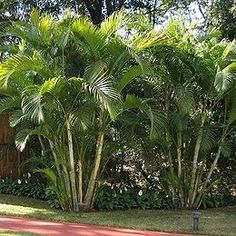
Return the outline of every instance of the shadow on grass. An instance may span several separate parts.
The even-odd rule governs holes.
[[[0,194],[0,204],[15,205],[17,206],[30,207],[41,209],[41,208],[44,209],[46,208],[51,209],[46,201],[38,200],[32,198],[19,196],[15,196],[6,194]]]
[[[10,236],[8,235],[15,236],[35,236],[39,234],[28,233],[24,232],[19,232],[5,231],[0,231],[0,236]]]

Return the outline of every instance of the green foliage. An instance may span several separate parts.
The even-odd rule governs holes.
[[[5,178],[0,179],[0,193],[18,196],[23,196],[40,200],[47,201],[50,207],[55,208],[61,208],[61,204],[56,194],[49,186],[48,180],[39,176],[32,175],[34,176],[29,175],[29,177],[24,177],[17,179]]]
[[[1,179],[0,180],[0,193],[6,194],[10,194],[20,196],[25,196],[37,199],[46,200],[47,198],[45,191],[47,184],[46,180],[44,179],[34,177],[30,177],[30,178],[26,177],[14,180],[9,178]]]
[[[167,209],[171,207],[169,202],[167,198],[164,193],[158,190],[143,189],[136,187],[130,188],[132,187],[120,187],[102,186],[98,191],[95,197],[95,202],[94,204],[95,208],[102,210],[102,209],[111,210],[121,210],[134,208],[149,209]]]
[[[58,176],[58,175],[56,172],[49,168],[44,168],[46,169],[40,169],[36,171],[43,174],[49,179],[50,183],[47,188],[45,194],[46,192],[47,196],[53,195],[55,199],[54,200],[50,199],[52,200],[49,199],[49,202],[50,206],[57,207],[58,209],[59,205],[63,210],[69,210],[71,206],[70,207],[71,197],[69,192],[67,192],[67,191],[64,178],[62,176]]]
[[[233,0],[214,0],[212,4],[213,5],[211,9],[209,9],[209,23],[216,27],[218,27],[222,33],[222,37],[231,40],[235,39],[236,33],[235,20],[236,22],[236,16],[235,1]]]
[[[165,38],[151,30],[145,34],[135,28],[130,38],[126,38],[120,31],[128,29],[127,21],[132,27],[132,19],[122,11],[114,13],[99,26],[92,24],[89,19],[83,16],[69,16],[59,20],[48,14],[40,14],[38,10],[33,10],[31,15],[30,22],[14,22],[8,29],[6,35],[19,38],[20,45],[15,44],[16,51],[0,64],[0,87],[6,91],[10,88],[18,92],[13,96],[9,93],[7,98],[1,101],[1,110],[5,112],[12,111],[11,125],[19,129],[16,138],[16,147],[22,151],[32,136],[38,137],[42,149],[46,144],[55,165],[39,170],[49,178],[52,184],[50,188],[56,195],[61,207],[65,210],[78,210],[78,198],[84,196],[79,202],[86,202],[88,208],[91,207],[97,177],[101,170],[102,152],[105,145],[104,137],[111,127],[111,120],[117,119],[117,115],[133,108],[127,106],[122,90],[137,77],[145,77],[142,55],[143,51],[162,42]],[[146,101],[135,103],[136,108],[145,112],[147,120],[151,121],[151,131],[156,128],[154,112]],[[78,173],[78,165],[83,173]],[[77,187],[78,181],[82,187]],[[88,140],[90,145],[84,144]],[[131,75],[126,71],[132,71]]]
[[[220,40],[217,32],[195,34],[195,28],[187,27],[181,21],[172,22],[164,29],[157,31],[145,20],[141,23],[140,18],[131,16],[123,11],[114,13],[100,24],[99,18],[93,25],[87,17],[67,15],[59,20],[49,15],[33,10],[30,22],[14,22],[4,35],[8,37],[16,37],[20,43],[11,43],[0,65],[0,91],[4,98],[0,103],[0,112],[12,112],[11,123],[19,132],[16,136],[16,145],[22,151],[31,137],[38,139],[43,153],[45,149],[52,161],[50,166],[44,165],[39,171],[47,176],[51,183],[48,192],[53,192],[57,200],[51,204],[59,205],[65,210],[78,211],[79,203],[86,203],[89,209],[92,205],[94,194],[102,179],[107,173],[106,165],[112,157],[120,155],[124,149],[129,155],[125,157],[135,162],[136,171],[145,178],[147,182],[153,182],[152,177],[162,181],[160,187],[170,199],[181,198],[181,207],[198,208],[213,185],[213,178],[220,157],[233,155],[228,144],[232,137],[235,126],[234,114],[235,102],[235,42]],[[150,191],[144,187],[134,190],[120,190],[102,189],[97,195],[101,205],[108,209],[136,207],[145,208],[166,206],[165,200],[155,191]],[[136,196],[142,190],[143,194]]]

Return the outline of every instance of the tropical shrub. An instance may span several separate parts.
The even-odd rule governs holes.
[[[48,183],[45,179],[32,177],[25,177],[18,179],[14,179],[8,178],[0,179],[0,193],[5,194],[10,194],[20,196],[24,196],[42,200],[44,200],[48,199],[48,196],[47,196],[45,191]]]
[[[232,155],[230,142],[235,131],[235,83],[236,59],[235,42],[220,41],[216,31],[200,34],[178,22],[170,23],[166,29],[157,32],[151,26],[136,18],[129,17],[122,12],[113,14],[98,26],[91,23],[88,19],[81,16],[67,16],[58,20],[49,15],[42,15],[34,9],[29,22],[14,22],[3,36],[12,39],[10,44],[5,47],[4,57],[0,65],[0,93],[3,97],[0,101],[0,112],[12,112],[11,125],[19,131],[16,136],[16,146],[22,151],[31,137],[37,138],[42,150],[42,157],[46,153],[51,158],[50,165],[41,167],[36,170],[49,178],[51,182],[50,188],[63,210],[79,211],[80,205],[86,205],[87,210],[91,209],[95,200],[96,190],[109,181],[106,167],[112,157],[118,156],[125,150],[131,158],[137,159],[136,165],[139,173],[148,182],[156,183],[171,199],[180,199],[182,208],[199,208],[217,180],[215,174],[220,160]],[[136,199],[134,193],[120,195],[117,203],[117,192],[106,189],[111,194],[112,204],[106,207],[115,208],[132,206],[143,207],[159,206],[159,198],[148,192]],[[101,189],[97,199],[104,206],[104,199],[110,198]],[[123,198],[127,198],[123,206],[119,204]],[[148,188],[141,186],[142,190]]]
[[[114,210],[123,209],[139,208],[144,209],[166,209],[171,208],[170,201],[169,203],[167,198],[164,193],[157,190],[153,190],[136,188],[118,187],[104,186],[96,193],[94,207],[98,209]]]
[[[16,136],[16,145],[22,151],[31,136],[37,136],[42,149],[48,146],[55,165],[37,171],[46,175],[51,181],[51,189],[56,194],[62,209],[78,211],[80,204],[86,204],[87,210],[91,208],[99,174],[109,155],[103,156],[112,121],[118,119],[121,114],[131,109],[140,109],[151,122],[153,127],[153,113],[147,102],[122,92],[129,83],[136,78],[152,72],[144,70],[146,66],[141,57],[144,50],[163,41],[163,35],[155,33],[149,29],[144,32],[139,30],[138,24],[132,24],[132,20],[128,18],[122,12],[114,14],[103,22],[99,27],[94,25],[87,19],[81,16],[68,16],[58,21],[49,15],[41,15],[36,9],[32,13],[30,22],[14,22],[5,35],[17,40],[8,48],[7,57],[0,65],[0,91],[6,97],[1,100],[0,111],[12,111],[11,125],[18,128],[19,132]],[[126,33],[130,32],[127,38]]]
[[[199,208],[206,195],[214,185],[214,175],[221,159],[234,155],[230,139],[235,131],[235,108],[236,48],[235,41],[231,42],[219,40],[218,35],[215,31],[200,37],[178,22],[173,22],[167,28],[168,35],[172,35],[171,40],[172,43],[167,43],[166,47],[153,47],[153,56],[150,61],[156,68],[157,73],[155,78],[149,76],[149,80],[153,85],[152,89],[143,83],[143,88],[147,87],[146,91],[154,90],[152,98],[162,116],[156,118],[164,118],[162,125],[153,136],[154,141],[150,142],[145,134],[145,128],[139,136],[139,144],[142,145],[141,158],[147,161],[146,168],[150,174],[155,170],[159,171],[161,184],[166,190],[166,194],[172,196],[171,199],[180,198],[182,207],[189,208]],[[141,96],[148,96],[148,93],[143,92]]]

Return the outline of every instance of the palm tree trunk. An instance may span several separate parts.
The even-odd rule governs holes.
[[[168,155],[167,153],[169,161],[170,169],[171,174],[174,175],[174,166],[171,152],[171,148],[169,145],[168,151]]]
[[[221,154],[222,148],[223,147],[219,146],[216,156],[211,166],[206,179],[202,187],[201,191],[198,196],[196,200],[196,202],[195,200],[197,206],[200,207],[202,197],[207,187],[207,185],[210,181],[211,176],[216,166]]]
[[[202,114],[201,124],[198,136],[196,142],[194,151],[193,164],[192,169],[192,173],[190,183],[189,200],[189,207],[191,208],[194,201],[194,187],[196,179],[197,170],[197,166],[200,149],[203,136],[203,128],[205,121],[206,117],[206,113],[204,110]]]
[[[38,138],[41,148],[41,155],[44,156],[45,156],[46,152],[46,148],[43,141],[42,137],[39,135],[38,134]]]
[[[196,203],[195,205],[196,202],[195,200],[196,200],[197,193],[199,189],[199,185],[201,176],[201,173],[199,173],[199,170],[196,177],[195,185],[194,186],[194,190],[192,196],[192,198],[191,207],[195,207]]]
[[[177,152],[178,168],[178,177],[181,177],[182,171],[182,165],[181,161],[182,153],[182,135],[181,131],[178,131],[177,136]]]
[[[80,157],[78,162],[79,174],[79,185],[78,189],[79,193],[79,203],[82,203],[83,201],[83,173],[81,156]]]
[[[56,153],[54,149],[54,145],[52,141],[50,139],[49,141],[50,149],[51,149],[53,156],[56,168],[58,175],[60,175],[61,174],[60,167],[59,167]]]
[[[67,119],[66,120],[67,135],[68,141],[69,154],[70,168],[70,173],[69,171],[71,186],[72,196],[73,206],[73,210],[77,212],[79,210],[78,201],[77,191],[76,182],[76,178],[75,167],[74,158],[73,141],[71,129],[70,121],[71,120]]]
[[[56,152],[54,148],[54,146],[53,142],[49,140],[50,149],[51,149],[53,155],[56,168],[58,176],[64,176],[65,173],[64,183],[65,182],[66,189],[68,193],[69,196],[71,196],[71,188],[69,174],[67,169],[64,165],[63,168],[63,172],[62,172],[58,163],[58,158]],[[70,206],[72,206],[72,201],[70,201]],[[64,171],[64,175],[63,173]]]
[[[165,97],[165,108],[167,117],[169,116],[170,102],[170,92],[167,86]],[[169,161],[170,167],[170,171],[173,176],[174,174],[174,168],[171,152],[171,145],[168,145],[168,149],[167,154]],[[170,144],[169,140],[169,136],[168,129],[166,126],[165,137],[167,145],[169,142]],[[176,194],[174,193],[176,192],[172,191],[173,196]]]
[[[178,131],[177,134],[177,153],[178,169],[178,177],[181,182],[182,183],[182,135],[181,131]],[[181,183],[179,190],[179,197],[181,202],[181,206],[184,206],[184,198],[183,187],[183,183],[182,185]]]
[[[95,164],[91,174],[89,182],[88,187],[85,198],[85,201],[87,209],[90,209],[95,187],[97,177],[100,166],[101,161],[102,157],[102,152],[104,141],[104,132],[102,131],[100,131],[98,135],[96,147],[95,162]]]
[[[206,179],[205,181],[205,185],[207,185],[210,181],[211,176],[216,166],[221,154],[222,149],[221,145],[220,145],[217,152],[216,156],[212,164]]]
[[[197,203],[199,208],[200,207],[203,195],[207,188],[207,185],[210,181],[211,176],[217,164],[220,157],[222,151],[222,147],[221,144],[224,140],[227,134],[228,128],[228,126],[227,125],[225,129],[223,129],[223,131],[222,136],[220,140],[220,144],[217,151],[215,158],[211,166],[205,181],[199,194],[198,198],[196,200],[196,205]],[[227,111],[227,104],[225,101],[225,106],[224,123],[223,121],[224,125],[226,123],[227,115],[226,117]]]
[[[199,132],[199,134],[196,143],[194,152],[194,156],[192,170],[191,181],[190,185],[189,198],[189,206],[191,209],[192,204],[194,200],[194,190],[196,179],[197,169],[197,165],[199,153],[201,145],[203,133],[203,129],[201,128]]]
[[[71,190],[70,179],[68,170],[64,165],[63,167],[63,171],[65,175],[65,178],[64,176],[66,190],[71,200]],[[70,201],[71,203],[72,206],[72,201]]]

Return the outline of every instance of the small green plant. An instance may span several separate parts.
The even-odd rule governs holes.
[[[20,196],[25,196],[43,200],[47,199],[46,195],[45,190],[47,186],[47,182],[44,180],[42,181],[41,179],[33,177],[22,177],[24,178],[16,179],[7,178],[3,179],[0,179],[0,193],[6,194],[10,194]]]
[[[132,188],[128,187],[104,186],[99,189],[99,190],[95,198],[95,208],[100,209],[112,210],[125,209],[137,208],[146,209],[152,209],[169,208],[170,206],[168,199],[162,192],[154,189],[143,189],[136,187]]]

